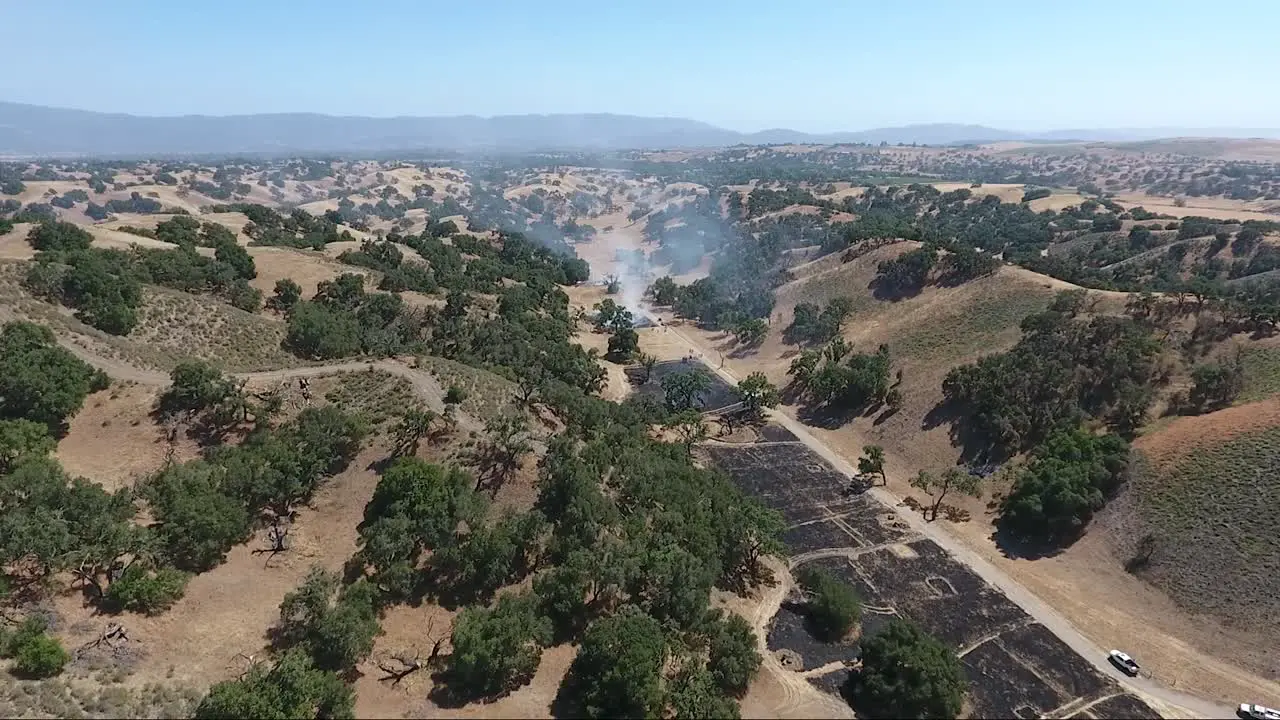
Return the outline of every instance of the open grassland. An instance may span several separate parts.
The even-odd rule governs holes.
[[[301,287],[303,297],[310,298],[314,296],[320,283],[331,280],[344,273],[358,274],[370,278],[373,273],[367,269],[339,263],[322,252],[281,247],[255,246],[249,248],[249,253],[253,257],[257,275],[249,284],[269,298],[273,294],[276,282],[289,278]],[[377,281],[366,280],[366,289],[372,290]]]
[[[461,405],[462,411],[484,422],[499,416],[508,410],[516,398],[516,387],[514,383],[493,373],[443,358],[421,355],[417,360],[417,367],[431,373],[446,390],[454,384],[466,392],[466,399]]]
[[[282,322],[243,311],[225,304],[179,292],[157,288],[147,288],[137,327],[128,338],[156,356],[155,366],[165,368],[186,357],[196,357],[216,362],[229,372],[248,372],[300,365],[299,359],[280,348],[286,332]]]
[[[1246,347],[1241,354],[1244,376],[1244,387],[1237,401],[1242,402],[1253,402],[1280,393],[1280,347],[1272,346],[1268,347]]]
[[[313,382],[313,392],[332,404],[338,405],[349,411],[358,412],[380,430],[386,430],[398,417],[411,409],[422,408],[422,401],[408,380],[382,370],[373,369],[368,371],[347,372],[321,378]]]

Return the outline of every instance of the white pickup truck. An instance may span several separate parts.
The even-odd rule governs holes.
[[[1254,720],[1280,720],[1280,710],[1255,704],[1249,704],[1241,703],[1238,708],[1237,715],[1242,718]]]
[[[1133,658],[1121,651],[1113,649],[1109,653],[1109,660],[1120,670],[1130,676],[1135,677],[1140,673],[1140,667]]]

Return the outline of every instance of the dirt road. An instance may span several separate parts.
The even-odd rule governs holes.
[[[424,399],[432,410],[439,412],[444,410],[443,399],[444,391],[434,376],[428,372],[414,368],[394,358],[362,361],[347,361],[266,371],[230,374],[235,378],[250,383],[266,383],[281,382],[299,378],[321,377],[341,373],[378,370],[406,379],[418,395]],[[123,361],[104,357],[59,335],[58,343],[83,361],[103,371],[116,380],[151,386],[167,386],[170,382],[169,373],[139,368]],[[459,426],[466,430],[478,430],[484,425],[464,413],[458,413]]]
[[[1131,678],[1117,670],[1107,659],[1107,652],[1082,635],[1067,619],[944,530],[914,513],[897,512],[918,532],[935,542],[991,585],[1001,590],[1013,602],[1055,634],[1102,673],[1117,680],[1122,686],[1149,701],[1162,713],[1208,718],[1234,717],[1235,709],[1175,690],[1146,677]],[[779,411],[769,411],[769,417],[783,426],[840,472],[852,478],[857,472],[845,459],[811,434],[803,424]],[[678,337],[703,359],[705,364],[727,382],[736,385],[739,379],[708,357],[698,344],[671,325],[666,325],[666,331]],[[869,492],[875,499],[896,512],[902,500],[881,487],[875,487]]]

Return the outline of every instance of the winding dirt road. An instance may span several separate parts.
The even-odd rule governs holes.
[[[300,378],[312,378],[344,373],[379,370],[407,380],[416,392],[432,410],[439,412],[444,410],[443,399],[445,392],[435,377],[427,371],[415,369],[402,361],[394,359],[348,361],[246,373],[230,373],[231,377],[250,383],[277,383]],[[162,387],[170,385],[169,373],[140,368],[120,360],[104,357],[62,336],[57,336],[58,343],[81,360],[104,372],[115,380],[135,383],[140,385]],[[484,426],[466,413],[458,413],[459,426],[467,430],[476,430]]]

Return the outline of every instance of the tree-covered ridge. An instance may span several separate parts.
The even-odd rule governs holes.
[[[72,307],[84,323],[113,334],[124,335],[134,328],[142,298],[142,284],[159,285],[187,292],[217,294],[238,308],[253,311],[261,305],[261,294],[247,283],[256,276],[254,261],[245,249],[236,243],[234,235],[220,225],[200,224],[186,217],[160,223],[154,236],[179,245],[175,250],[137,247],[127,251],[91,247],[92,236],[82,228],[67,222],[46,222],[32,227],[27,240],[38,252],[25,280],[27,287],[38,296]],[[197,244],[215,248],[213,259],[196,252]]]

